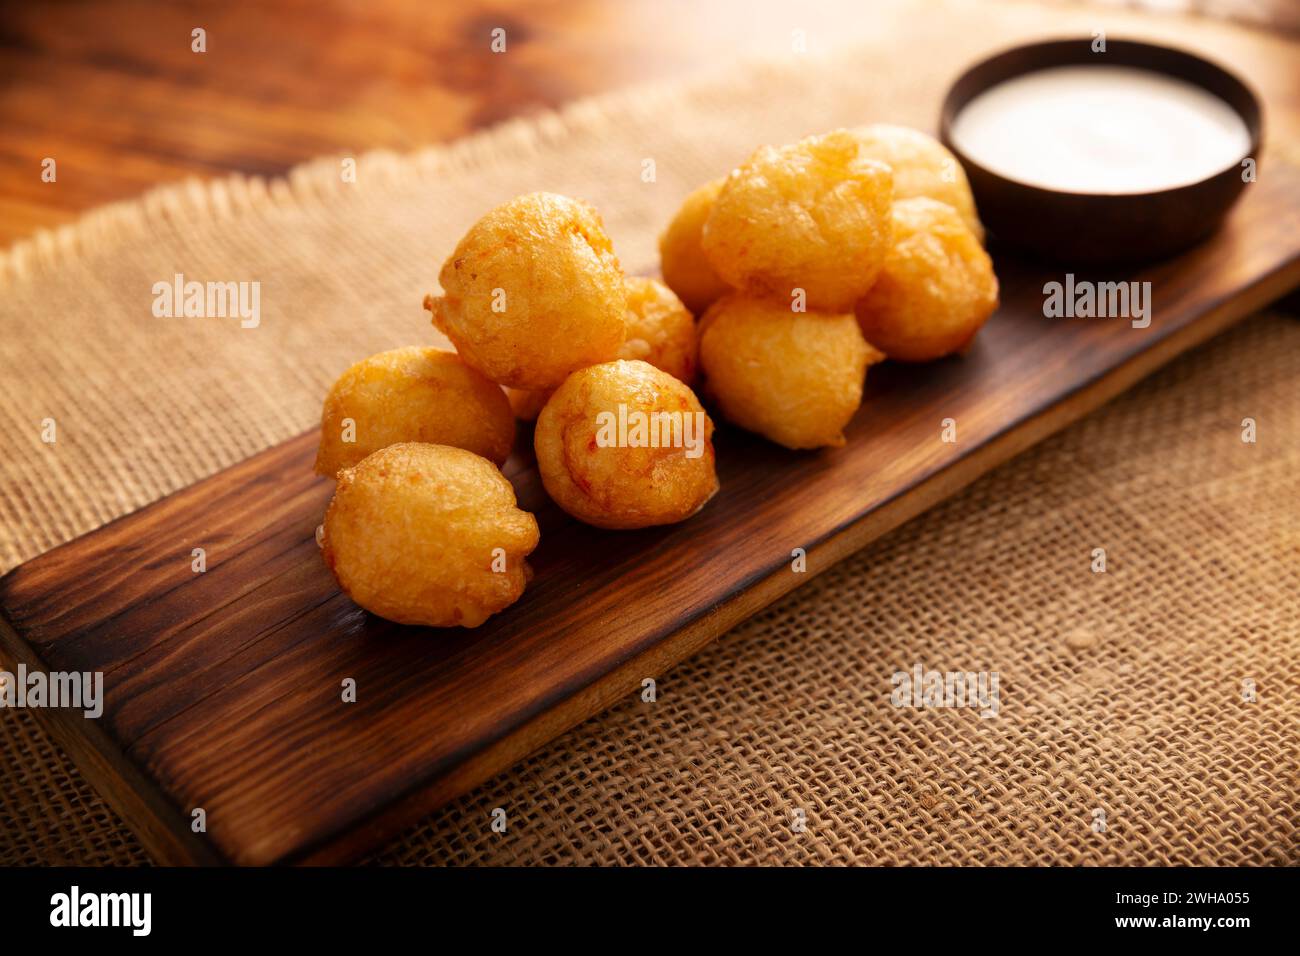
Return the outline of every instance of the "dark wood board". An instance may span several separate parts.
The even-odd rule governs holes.
[[[523,507],[537,513],[543,541],[531,559],[536,575],[520,602],[474,631],[403,628],[370,616],[338,593],[313,540],[332,486],[311,473],[316,434],[300,436],[18,567],[0,580],[0,636],[8,659],[51,670],[105,672],[106,710],[97,722],[66,711],[37,712],[159,861],[257,864],[343,861],[360,855],[434,807],[460,794],[627,693],[815,574],[1111,398],[1167,361],[1300,284],[1300,170],[1277,163],[1265,168],[1219,235],[1178,259],[1130,273],[1077,277],[1152,282],[1151,327],[1137,330],[1123,319],[1045,319],[1042,286],[1068,271],[997,255],[1004,302],[968,356],[923,366],[880,366],[868,375],[868,393],[843,449],[794,454],[727,427],[715,439],[723,490],[700,515],[678,526],[617,534],[585,527],[559,512],[545,496],[525,447],[507,466]],[[190,570],[193,547],[207,549],[207,573]],[[808,572],[791,571],[791,550],[807,549]],[[341,681],[356,679],[359,701],[342,703]],[[940,441],[944,418],[956,419],[958,442]],[[192,833],[189,814],[205,809],[207,833]]]

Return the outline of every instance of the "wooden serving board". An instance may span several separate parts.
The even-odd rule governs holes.
[[[532,560],[536,575],[520,602],[475,631],[399,627],[369,615],[338,593],[313,540],[333,485],[311,474],[316,434],[302,435],[23,565],[0,580],[0,634],[9,661],[50,670],[105,672],[105,713],[95,722],[71,711],[38,710],[92,782],[125,817],[158,861],[257,864],[341,861],[358,855],[621,697],[812,576],[1111,398],[1164,363],[1300,284],[1300,170],[1277,163],[1265,168],[1219,235],[1175,260],[1127,275],[1077,275],[1078,279],[1151,281],[1153,322],[1143,330],[1122,319],[1047,319],[1042,286],[1068,271],[997,255],[1004,302],[968,356],[924,366],[879,366],[869,373],[867,395],[843,449],[795,454],[725,426],[715,438],[722,490],[700,515],[681,525],[635,532],[605,532],[578,524],[548,502],[524,440],[507,467],[524,508],[537,513],[543,539]],[[190,569],[195,546],[207,551],[206,573]],[[794,548],[807,551],[807,573],[791,570]],[[957,422],[957,443],[941,441],[941,422]],[[207,832],[192,832],[192,809],[205,810]],[[343,703],[341,684],[355,679],[358,702]]]

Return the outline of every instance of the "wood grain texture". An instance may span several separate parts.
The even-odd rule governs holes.
[[[5,130],[0,159],[0,247],[42,228],[73,222],[82,211],[190,176],[207,179],[231,172],[274,177],[313,157],[385,148],[405,151],[622,86],[703,72],[722,59],[779,51],[794,27],[830,31],[860,12],[852,0],[833,0],[814,9],[798,9],[780,0],[483,0],[452,3],[417,0],[245,0],[151,3],[140,0],[71,0],[57,4],[7,4],[0,25],[0,126]],[[490,53],[491,30],[507,30],[508,56]],[[199,26],[209,34],[206,54],[191,51],[191,30]],[[41,181],[41,162],[49,156],[59,163],[56,183]]]
[[[897,19],[856,0],[708,0],[466,0],[454,3],[419,0],[172,0],[64,0],[59,3],[5,4],[0,26],[0,248],[42,229],[73,222],[85,210],[191,176],[206,180],[232,172],[274,177],[309,159],[381,148],[405,151],[621,86],[703,73],[738,58],[781,54],[796,27],[814,38],[836,36],[872,17],[886,34],[898,30]],[[1300,100],[1294,57],[1259,45],[1259,35],[1225,29],[1216,43],[1226,61],[1241,63],[1278,113],[1275,133],[1294,138]],[[1097,14],[1108,25],[1117,7],[1200,11],[1296,28],[1292,0],[1110,0]],[[918,2],[916,16],[928,31],[950,29],[941,9]],[[510,55],[491,56],[487,42],[494,27],[507,29]],[[199,25],[209,32],[207,53],[192,53],[189,33]],[[42,182],[41,163],[47,156],[58,161],[58,182]]]
[[[335,861],[358,855],[430,809],[473,786],[626,693],[812,576],[1118,393],[1174,356],[1300,284],[1300,170],[1275,163],[1251,186],[1224,230],[1194,251],[1136,274],[1077,277],[1152,282],[1151,327],[1137,330],[1123,319],[1045,319],[1042,286],[1064,271],[997,256],[1004,301],[968,356],[923,366],[884,366],[871,370],[866,398],[842,449],[794,454],[728,427],[715,436],[722,490],[700,515],[678,526],[621,533],[599,531],[573,521],[549,503],[523,441],[507,468],[523,507],[538,515],[543,541],[531,560],[537,574],[520,602],[473,632],[399,627],[366,614],[337,591],[313,540],[332,487],[310,473],[316,436],[306,434],[40,557],[0,579],[1,636],[9,657],[51,670],[105,672],[106,713],[98,722],[46,711],[60,740],[161,861],[257,864]],[[190,810],[206,810],[208,833],[190,832]],[[808,573],[791,571],[791,550],[807,549]],[[357,680],[358,702],[341,702],[342,679]],[[207,572],[191,571],[193,547],[207,549]],[[939,440],[944,418],[957,421],[957,443]]]

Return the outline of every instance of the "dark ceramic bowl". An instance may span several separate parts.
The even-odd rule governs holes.
[[[956,116],[976,95],[1012,77],[1051,67],[1099,64],[1141,68],[1181,78],[1217,95],[1243,118],[1250,136],[1250,149],[1241,159],[1258,156],[1262,126],[1262,111],[1257,97],[1239,78],[1205,59],[1180,50],[1132,40],[1107,40],[1105,53],[1092,52],[1092,39],[1043,41],[1003,51],[971,67],[956,80],[944,100],[940,121],[940,138],[963,164],[971,183],[981,219],[995,237],[1015,244],[1040,257],[1089,264],[1143,261],[1162,258],[1192,246],[1214,232],[1245,186],[1240,163],[1196,183],[1145,193],[1073,193],[1031,185],[1004,177],[978,165],[953,144],[951,130]]]

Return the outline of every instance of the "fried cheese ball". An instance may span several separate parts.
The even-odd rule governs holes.
[[[721,177],[699,187],[687,196],[681,207],[658,240],[663,280],[694,315],[700,315],[715,300],[731,289],[712,267],[702,251],[701,240],[704,225],[726,178]]]
[[[650,278],[628,277],[625,282],[628,309],[627,322],[627,338],[620,350],[618,358],[644,361],[688,385],[694,380],[697,362],[697,347],[695,321],[693,315],[674,292],[662,282]]]
[[[354,467],[343,470],[325,516],[321,541],[322,554],[342,590],[356,603],[374,614],[402,624],[475,627],[519,599],[529,574],[524,558],[539,544],[539,530],[533,515],[518,508],[512,485],[491,462],[468,451],[444,445],[400,442],[375,452]]]
[[[890,167],[861,155],[859,140],[847,130],[838,130],[782,147],[763,147],[726,179],[703,228],[702,248],[712,266],[727,283],[750,293],[791,303],[795,288],[805,290],[808,308],[836,311],[847,309],[870,288],[891,242],[889,212],[893,191]]]
[[[701,368],[708,394],[729,421],[793,450],[845,444],[844,429],[861,403],[866,366],[882,357],[863,338],[852,313],[792,312],[788,305],[735,292],[716,302],[703,319],[700,347]]]
[[[435,325],[450,339],[465,362],[499,384],[522,389],[556,388],[570,371],[615,358],[624,339],[626,302],[621,269],[599,215],[588,204],[548,192],[523,195],[491,210],[466,233],[438,275],[444,294],[424,298]]]
[[[627,319],[628,337],[619,351],[618,359],[643,360],[688,385],[694,380],[697,363],[697,339],[694,318],[674,293],[662,283],[649,278],[627,277],[625,281],[628,309]],[[515,416],[524,421],[536,420],[551,393],[547,391],[525,391],[508,389],[507,394]]]
[[[560,507],[583,522],[607,529],[630,529],[679,522],[697,513],[719,488],[711,439],[714,426],[689,386],[643,361],[618,360],[574,372],[553,394],[538,418],[535,434],[535,450],[544,488]]]
[[[876,283],[855,309],[864,336],[891,359],[915,362],[929,361],[965,350],[998,304],[998,283],[990,257],[955,210],[949,205],[925,197],[895,202],[893,212],[895,242]]]
[[[397,442],[415,441],[456,446],[478,454],[500,465],[508,458],[514,441],[515,425],[509,402],[500,388],[464,363],[456,354],[434,348],[406,347],[376,354],[351,366],[332,386],[324,402],[321,421],[321,439],[315,465],[316,472],[332,478],[340,469],[354,465],[373,452]]]
[[[514,416],[521,421],[535,421],[552,393],[550,390],[524,390],[507,388],[506,393]]]
[[[887,124],[876,124],[851,130],[861,142],[865,156],[888,164],[892,168],[895,200],[926,197],[947,203],[956,210],[980,242],[984,241],[984,229],[979,219],[970,185],[960,162],[942,143],[917,129]]]

